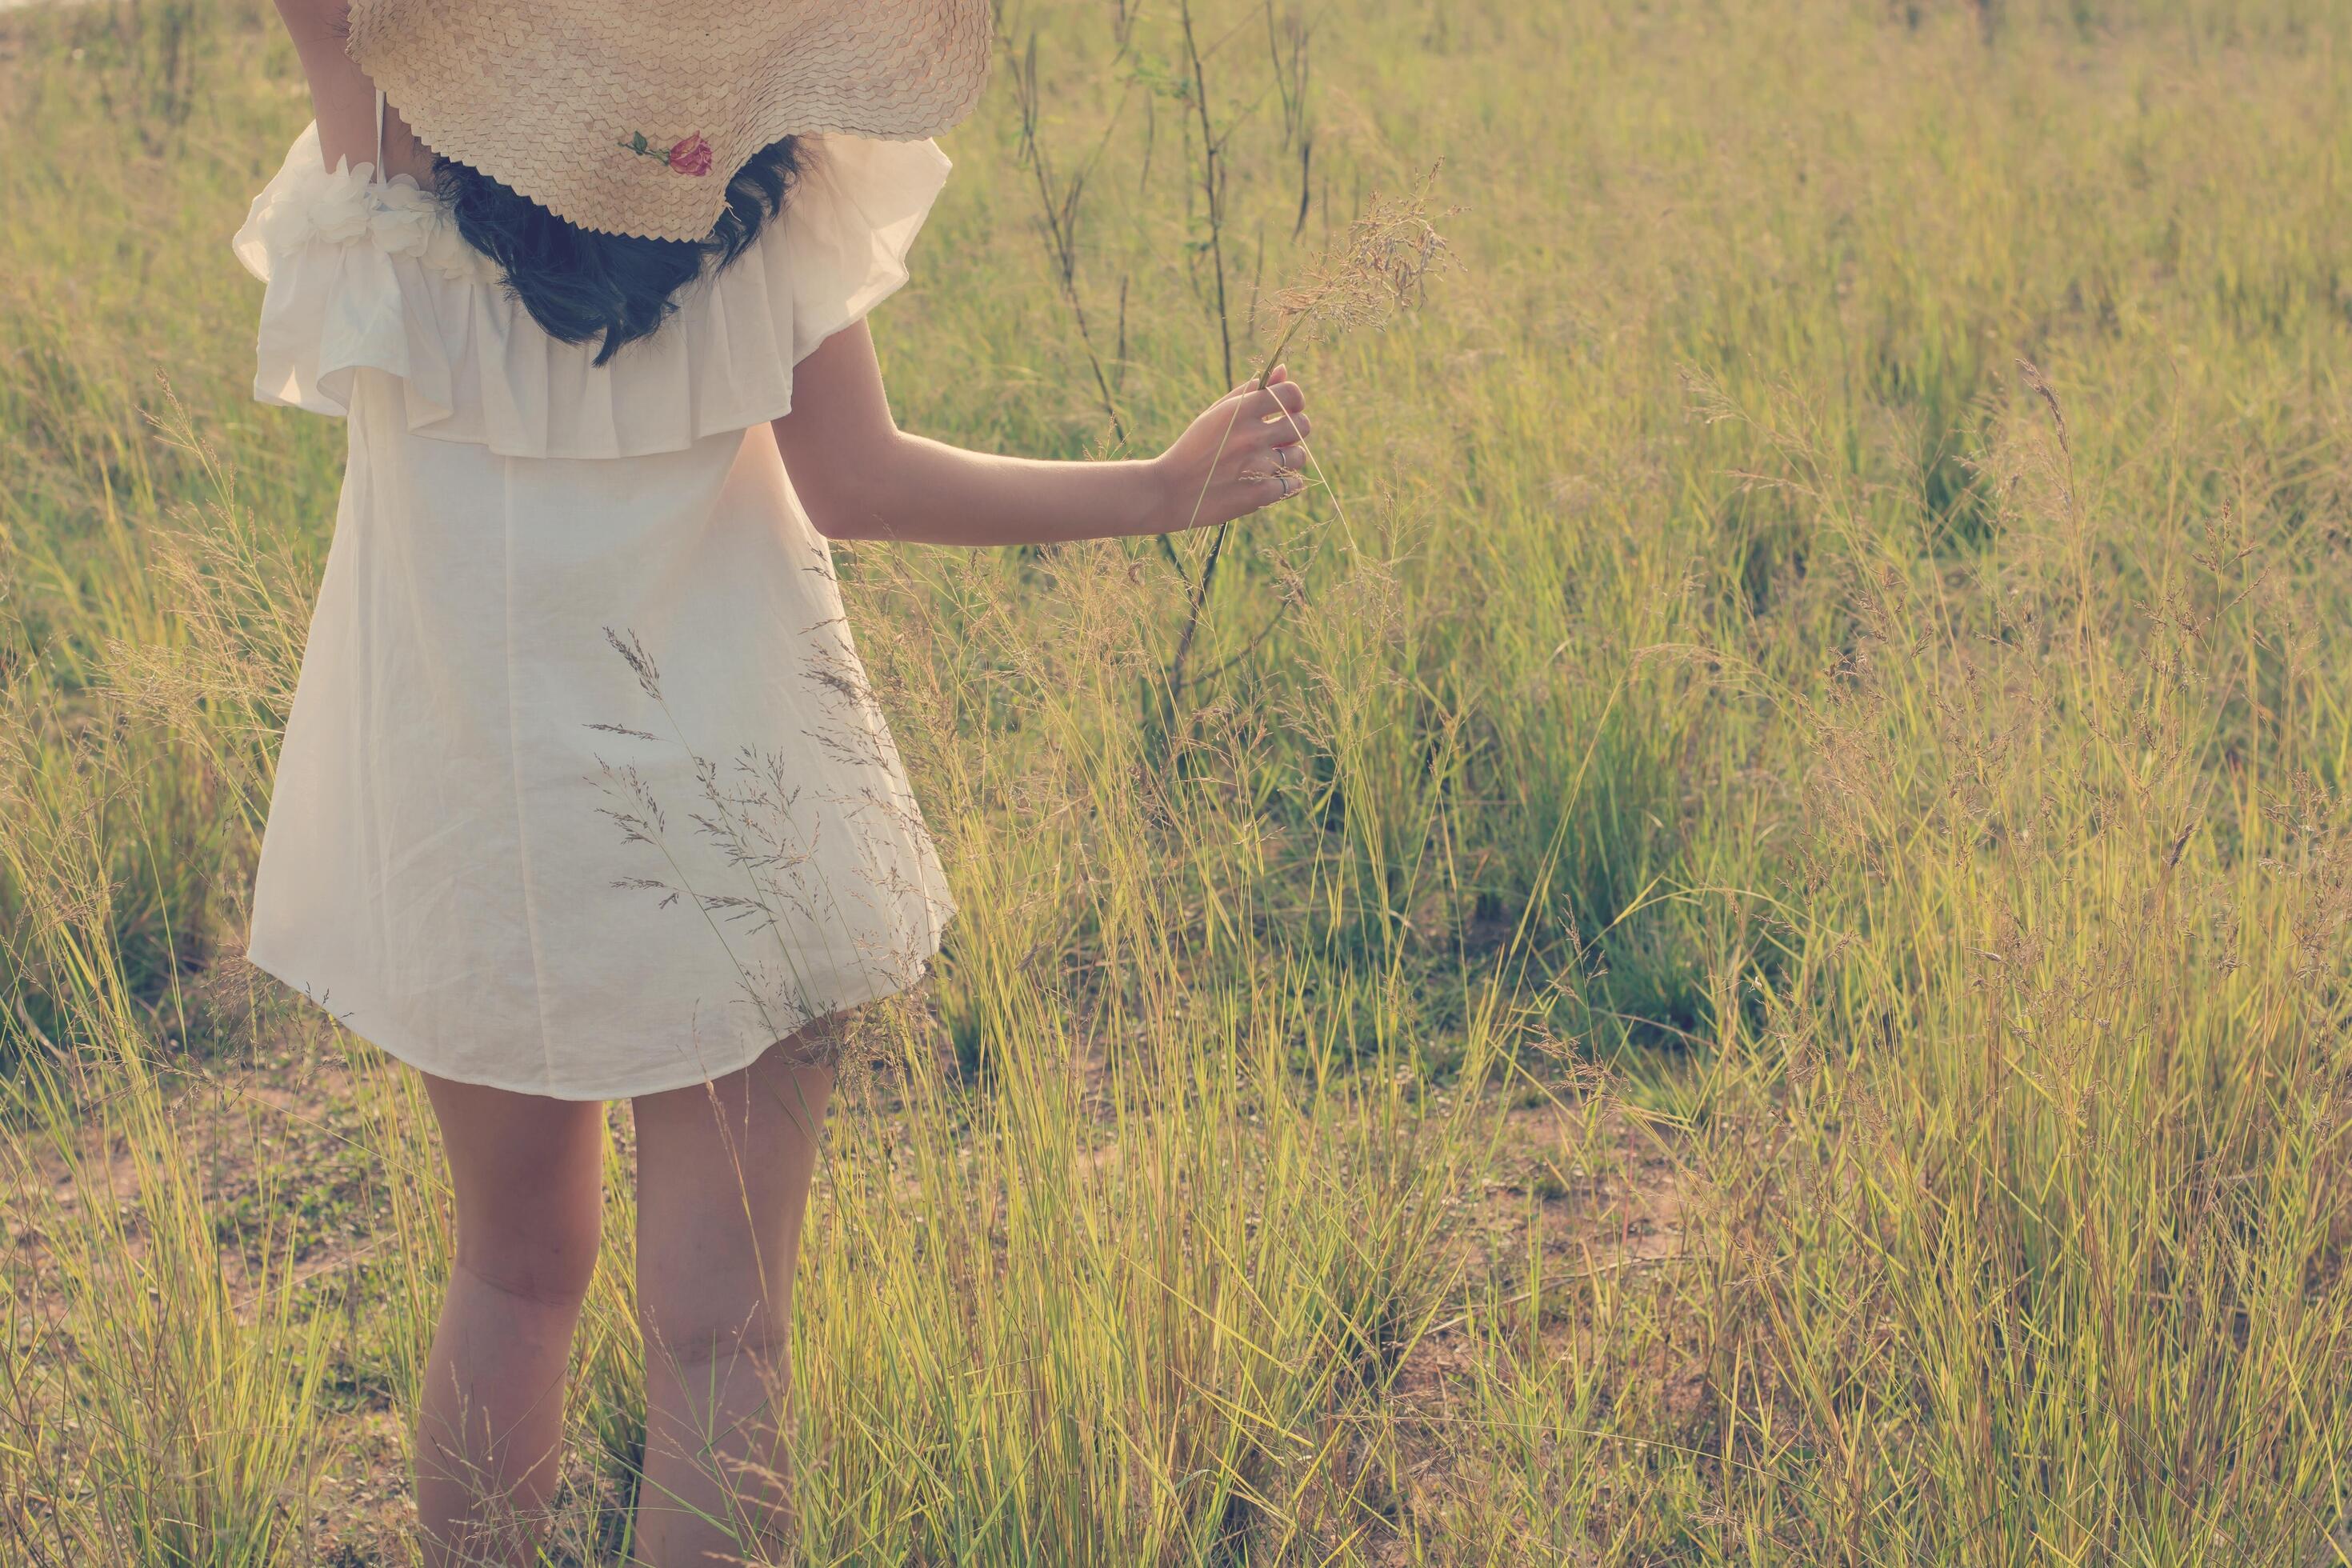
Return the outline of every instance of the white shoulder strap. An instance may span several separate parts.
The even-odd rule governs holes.
[[[375,150],[373,179],[377,183],[383,183],[386,178],[383,166],[383,136],[385,104],[385,93],[379,87],[374,93],[375,135]]]

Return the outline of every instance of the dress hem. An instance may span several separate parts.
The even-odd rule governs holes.
[[[855,1009],[909,991],[929,977],[929,967],[942,945],[936,935],[928,952],[915,963],[912,977],[877,976],[871,985],[856,989],[823,1011],[813,1014],[788,1034],[760,1041],[730,1064],[709,1071],[700,1062],[680,1076],[656,1078],[643,1086],[583,1091],[482,1076],[467,1071],[446,1071],[425,1059],[427,1054],[404,1042],[396,1044],[344,1021],[357,1013],[339,1010],[323,999],[333,993],[313,992],[308,984],[247,952],[247,962],[287,986],[307,1004],[325,1012],[337,1027],[416,1070],[448,1081],[568,1102],[606,1101],[631,1099],[707,1084],[750,1067],[769,1050],[811,1026]]]

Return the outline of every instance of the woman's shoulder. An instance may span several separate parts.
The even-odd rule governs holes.
[[[782,213],[733,263],[690,284],[661,329],[597,365],[594,343],[562,343],[542,331],[504,286],[498,267],[467,242],[437,195],[404,175],[383,181],[368,164],[325,164],[314,125],[299,137],[232,241],[239,260],[264,283],[255,395],[263,401],[343,416],[357,373],[379,370],[402,381],[409,429],[428,437],[474,442],[509,457],[617,458],[682,449],[705,437],[750,427],[790,412],[793,366],[832,333],[855,322],[908,280],[908,254],[948,174],[948,161],[932,143],[814,137]]]
[[[278,171],[257,195],[231,244],[235,254],[253,275],[266,283],[311,247],[367,247],[390,258],[408,258],[445,277],[476,282],[495,281],[495,268],[464,241],[442,201],[408,174],[382,179],[371,163],[353,164],[346,154],[330,167],[322,155],[319,130],[314,121],[297,137]]]
[[[777,225],[775,244],[790,279],[795,311],[793,358],[803,357],[826,337],[858,320],[908,280],[908,258],[952,166],[933,141],[894,142],[846,136],[808,138],[803,177],[795,184]]]

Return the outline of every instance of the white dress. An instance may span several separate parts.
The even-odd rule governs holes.
[[[732,265],[691,285],[671,320],[604,365],[541,331],[414,181],[321,164],[315,128],[298,140],[234,241],[236,256],[263,281],[257,396],[348,419],[349,456],[337,521],[283,747],[253,896],[249,958],[393,1055],[444,1078],[564,1099],[614,1099],[689,1085],[737,1069],[807,1021],[908,987],[922,975],[951,910],[944,879],[846,631],[827,549],[797,502],[767,422],[790,408],[793,363],[905,281],[904,258],[949,168],[935,145],[814,137],[785,210]]]

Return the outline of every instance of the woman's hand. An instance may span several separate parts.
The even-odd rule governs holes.
[[[1302,389],[1279,364],[1268,374],[1264,390],[1247,382],[1202,413],[1151,466],[1162,489],[1163,521],[1149,531],[1168,532],[1226,523],[1304,490],[1305,441],[1311,430]]]

